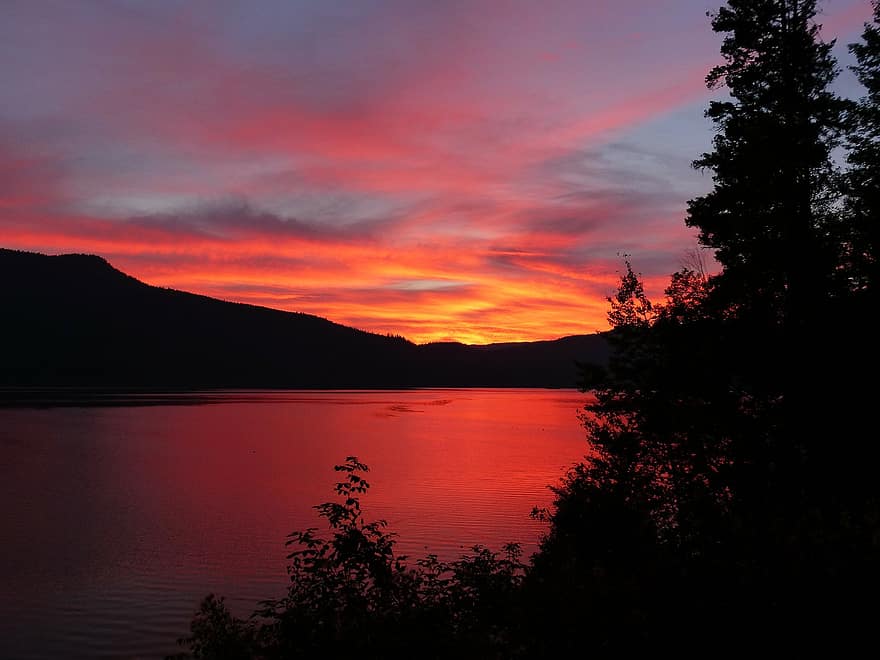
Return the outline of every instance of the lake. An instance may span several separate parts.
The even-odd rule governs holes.
[[[111,406],[73,406],[0,410],[0,497],[3,503],[0,574],[0,656],[11,658],[154,658],[178,651],[176,639],[185,633],[198,601],[209,592],[225,595],[235,614],[248,615],[258,600],[283,595],[286,581],[284,537],[292,531],[319,524],[312,506],[333,498],[334,466],[352,454],[370,466],[371,491],[361,500],[367,518],[384,518],[399,536],[398,552],[417,557],[432,552],[451,560],[478,542],[497,550],[508,540],[522,543],[527,555],[533,551],[545,526],[528,518],[533,506],[548,506],[553,494],[548,490],[587,449],[578,416],[587,396],[572,390],[443,390],[212,393],[119,399]]]

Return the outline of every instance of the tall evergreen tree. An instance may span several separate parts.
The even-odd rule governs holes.
[[[849,143],[851,150],[848,159],[850,166],[847,178],[849,234],[847,243],[849,263],[850,284],[855,290],[868,292],[876,299],[880,285],[880,3],[875,0],[873,4],[873,21],[866,24],[860,43],[850,45],[850,51],[856,56],[857,64],[852,68],[866,92],[853,115]]]
[[[732,0],[711,17],[713,30],[726,34],[720,51],[725,62],[711,70],[706,80],[710,88],[726,87],[730,98],[711,102],[706,114],[717,126],[713,152],[703,154],[693,165],[712,172],[714,190],[690,202],[687,224],[700,230],[700,242],[713,249],[724,270],[715,282],[720,302],[733,314],[756,315],[766,322],[779,320],[793,327],[807,322],[818,298],[827,294],[835,267],[833,246],[829,245],[832,168],[831,151],[839,144],[845,104],[828,89],[838,71],[830,51],[834,43],[820,40],[815,0]]]
[[[693,166],[712,172],[714,187],[709,193],[690,202],[686,224],[699,229],[700,242],[713,250],[724,269],[713,279],[711,302],[724,325],[724,353],[738,357],[727,365],[731,386],[739,387],[765,429],[740,439],[734,452],[736,461],[747,467],[736,484],[740,498],[751,492],[755,503],[752,514],[759,514],[758,502],[766,500],[778,506],[778,516],[790,517],[790,511],[810,506],[815,470],[822,470],[828,430],[809,415],[823,403],[818,381],[833,377],[835,364],[820,352],[837,313],[837,300],[845,293],[840,287],[840,239],[836,179],[831,153],[843,140],[848,104],[829,89],[838,71],[831,51],[834,42],[822,42],[815,0],[731,0],[712,17],[712,29],[725,35],[721,48],[723,63],[711,70],[706,80],[710,88],[725,87],[730,98],[711,102],[706,114],[717,128],[712,151],[701,156]],[[764,522],[770,530],[781,527],[770,506]],[[754,487],[758,482],[767,485],[763,491]]]
[[[841,593],[874,555],[853,551],[877,525],[851,522],[877,509],[851,506],[868,488],[847,485],[847,464],[865,452],[829,450],[829,443],[844,442],[837,434],[842,401],[824,406],[823,378],[834,378],[836,365],[820,344],[847,292],[840,285],[840,222],[832,151],[843,141],[847,104],[829,89],[837,73],[830,43],[821,41],[814,0],[731,0],[711,17],[713,30],[724,34],[721,63],[706,78],[710,88],[726,87],[730,97],[712,102],[706,114],[717,128],[712,151],[701,156],[694,166],[712,172],[714,189],[689,203],[687,224],[698,229],[701,244],[714,250],[723,270],[707,281],[686,270],[674,275],[665,304],[650,307],[640,299],[641,288],[628,267],[609,317],[616,353],[603,380],[592,381],[598,400],[588,411],[586,425],[597,454],[563,487],[541,561],[556,566],[573,546],[578,559],[564,565],[580,567],[590,584],[596,566],[620,571],[609,548],[626,546],[635,535],[650,552],[620,580],[638,594],[674,582],[679,597],[638,602],[660,620],[666,614],[654,608],[675,604],[701,625],[744,629],[788,642],[787,632],[834,619],[822,596]],[[580,524],[601,528],[602,538]]]

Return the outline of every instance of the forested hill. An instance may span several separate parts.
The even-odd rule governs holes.
[[[90,255],[52,256],[0,249],[0,307],[4,319],[0,327],[0,386],[148,387],[191,388],[344,388],[438,386],[493,386],[574,387],[577,383],[576,361],[603,363],[607,358],[607,344],[601,335],[572,336],[553,341],[475,346],[447,342],[418,346],[406,340],[364,332],[314,316],[219,300],[180,291],[150,286],[113,268],[105,259]]]

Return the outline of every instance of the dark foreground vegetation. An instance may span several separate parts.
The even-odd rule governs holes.
[[[443,562],[433,555],[417,560],[394,554],[394,534],[386,531],[384,521],[368,521],[361,512],[360,497],[370,488],[365,476],[368,468],[353,456],[334,468],[345,476],[336,486],[337,500],[316,506],[332,534],[326,538],[313,528],[291,534],[288,540],[290,585],[285,598],[262,602],[252,618],[245,621],[235,619],[215,596],[206,597],[191,627],[192,635],[182,641],[195,657],[212,658],[360,657],[449,657],[465,653],[470,657],[507,657],[511,653],[517,619],[512,603],[519,600],[525,566],[520,561],[520,548],[514,544],[505,546],[503,557],[481,546],[455,562]]]
[[[880,7],[853,50],[866,96],[858,103],[845,101],[830,91],[837,67],[816,25],[814,0],[732,0],[711,17],[714,30],[723,34],[722,63],[708,74],[709,86],[725,86],[730,96],[711,103],[706,114],[717,127],[712,150],[694,163],[714,178],[711,192],[690,202],[687,220],[722,267],[717,275],[707,275],[698,259],[672,276],[664,301],[652,304],[628,261],[609,313],[614,354],[607,367],[584,367],[584,385],[598,395],[583,417],[593,452],[560,483],[540,551],[524,566],[513,546],[500,556],[483,549],[448,566],[433,558],[401,564],[382,525],[362,522],[358,496],[367,488],[355,459],[340,467],[348,477],[337,488],[342,501],[320,506],[334,536],[325,542],[312,531],[294,534],[289,597],[264,604],[253,619],[237,621],[214,598],[204,601],[185,646],[194,657],[577,657],[635,652],[715,655],[820,652],[846,656],[861,644],[874,649],[880,578],[880,488],[876,418],[877,345],[874,318],[880,286]],[[848,156],[844,167],[831,157],[841,147]]]

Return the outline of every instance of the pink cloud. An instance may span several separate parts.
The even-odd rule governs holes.
[[[691,171],[675,146],[695,133],[708,146],[709,126],[666,124],[669,162],[653,163],[639,147],[636,129],[705,100],[704,74],[719,58],[701,0],[662,6],[641,0],[611,3],[414,3],[392,6],[279,5],[270,20],[254,12],[226,15],[212,4],[126,6],[93,15],[60,5],[49,14],[36,3],[16,7],[16,30],[0,34],[22,58],[8,73],[0,110],[0,242],[4,246],[55,252],[95,252],[148,283],[310,313],[371,330],[403,334],[417,341],[456,339],[476,342],[533,339],[605,329],[606,295],[614,288],[620,267],[619,252],[630,252],[655,297],[693,239],[683,224],[685,201],[708,184]],[[867,16],[853,2],[828,18],[825,32],[850,30]]]

